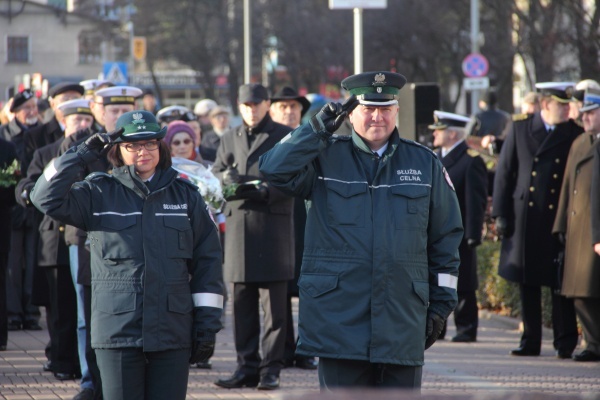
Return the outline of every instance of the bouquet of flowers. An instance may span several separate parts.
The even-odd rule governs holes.
[[[220,213],[225,203],[225,198],[223,194],[220,182],[211,171],[210,169],[197,162],[182,158],[176,157],[172,157],[172,167],[183,177],[189,180],[198,186],[201,195],[213,213]]]
[[[15,159],[10,165],[3,169],[0,169],[0,187],[7,188],[16,185],[19,180],[20,180],[21,176],[20,166],[19,162]]]

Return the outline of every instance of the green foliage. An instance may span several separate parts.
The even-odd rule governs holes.
[[[498,268],[501,242],[496,241],[490,241],[486,240],[477,248],[478,266],[479,288],[477,292],[477,297],[481,308],[490,310],[504,315],[515,316],[519,315],[520,305],[518,285],[502,278],[497,274]]]
[[[498,275],[498,270],[501,242],[490,240],[486,240],[477,248],[479,287],[477,293],[477,297],[480,308],[488,310],[504,315],[515,317],[520,317],[520,301],[519,288],[518,284],[508,281]],[[551,290],[545,286],[542,291],[542,321],[545,326],[551,326],[551,312],[552,308],[551,299]]]

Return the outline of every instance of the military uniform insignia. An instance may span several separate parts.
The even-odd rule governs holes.
[[[479,152],[473,149],[469,148],[468,150],[467,148],[467,153],[469,156],[474,158],[475,157],[479,156],[480,154]]]
[[[515,121],[520,121],[528,119],[531,115],[532,114],[521,113],[523,114],[515,114],[512,116],[512,120]]]
[[[385,76],[383,73],[379,73],[375,75],[373,84],[371,85],[376,86],[383,86],[386,84],[385,80]]]
[[[132,119],[132,123],[137,124],[141,124],[145,122],[145,121],[143,118],[143,117],[142,113],[135,113],[132,115],[133,121]]]
[[[446,181],[452,190],[455,191],[455,189],[452,182],[450,177],[445,167],[443,167],[443,173]]]

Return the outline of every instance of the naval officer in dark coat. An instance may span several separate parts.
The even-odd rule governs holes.
[[[494,181],[493,208],[492,216],[496,217],[496,228],[503,239],[500,258],[499,273],[505,279],[520,284],[520,291],[524,329],[519,347],[510,352],[516,356],[536,356],[540,354],[542,330],[541,287],[546,286],[556,289],[558,285],[557,258],[563,246],[552,233],[566,161],[571,144],[582,131],[581,127],[568,118],[572,82],[546,82],[535,85],[541,96],[541,111],[525,117],[512,123],[501,153]],[[554,344],[558,358],[570,358],[577,343],[578,336],[573,301],[553,292],[552,299],[552,317],[554,333]]]
[[[433,145],[438,148],[437,153],[446,169],[455,188],[461,213],[464,230],[464,235],[459,247],[460,265],[457,291],[458,299],[458,304],[454,312],[454,319],[456,327],[456,336],[452,337],[452,342],[476,342],[478,322],[478,311],[476,293],[478,286],[476,247],[481,244],[484,219],[487,202],[488,175],[486,166],[478,152],[468,147],[465,141],[467,125],[471,119],[461,115],[435,110],[434,115],[435,123],[429,126],[434,136]]]

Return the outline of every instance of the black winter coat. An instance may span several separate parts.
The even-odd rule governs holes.
[[[547,132],[540,113],[536,113],[525,119],[513,122],[501,152],[494,182],[493,207],[492,215],[505,217],[514,222],[515,230],[513,236],[503,239],[500,259],[499,274],[507,280],[528,285],[556,287],[558,283],[556,259],[562,246],[551,233],[556,214],[564,171],[571,144],[582,131],[581,127],[571,120],[557,125],[551,133]]]
[[[476,291],[478,286],[477,267],[477,257],[475,248],[470,248],[467,243],[469,238],[479,242],[481,241],[484,218],[487,204],[487,195],[488,179],[487,169],[483,160],[475,150],[469,148],[464,140],[448,153],[441,161],[448,173],[455,188],[461,213],[464,230],[464,236],[459,247],[460,264],[459,268],[458,291]]]

